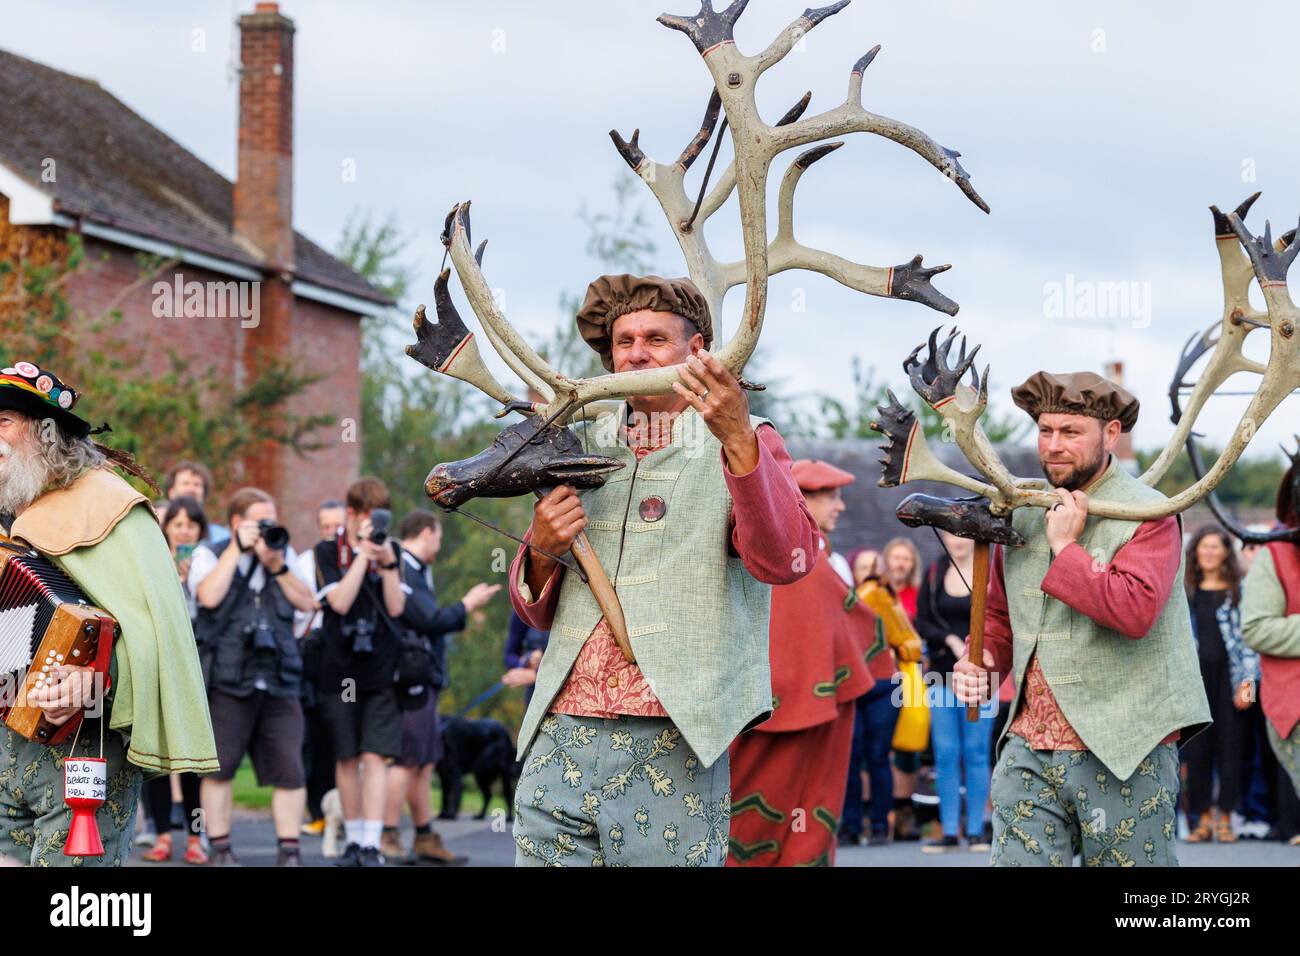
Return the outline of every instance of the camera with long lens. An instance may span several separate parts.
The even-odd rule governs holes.
[[[375,630],[375,622],[363,618],[351,624],[345,624],[342,629],[344,636],[351,637],[352,643],[351,649],[353,654],[369,654],[374,652],[373,642],[372,638]]]
[[[376,545],[383,544],[388,537],[390,532],[392,515],[390,510],[382,508],[375,508],[370,512],[371,529],[369,540]]]
[[[289,542],[289,533],[287,529],[278,525],[272,519],[263,519],[258,522],[258,528],[262,539],[267,547],[273,550],[284,550]]]

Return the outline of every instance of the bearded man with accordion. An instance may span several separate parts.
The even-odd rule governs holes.
[[[89,423],[72,412],[80,395],[50,372],[24,361],[0,370],[0,720],[0,862],[40,865],[121,865],[129,855],[136,806],[144,774],[216,771],[218,764],[196,648],[183,592],[151,503],[111,470],[115,465],[153,485],[129,454],[94,442]]]

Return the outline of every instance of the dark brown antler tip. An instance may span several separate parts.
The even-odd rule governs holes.
[[[624,139],[616,129],[609,130],[609,135],[617,150],[624,160],[633,171],[637,171],[645,160],[645,156],[638,144],[639,128],[634,130],[630,141]]]
[[[863,74],[881,50],[881,45],[877,44],[855,62],[851,72],[858,74]]]
[[[839,0],[839,2],[820,8],[806,8],[801,17],[809,22],[810,29],[831,16],[835,15],[849,5],[850,0]]]
[[[795,160],[794,165],[805,170],[814,163],[828,155],[845,144],[843,140],[821,145],[808,150],[803,153]]]
[[[788,125],[798,120],[806,110],[811,100],[812,91],[807,91],[801,99],[793,106],[777,121],[776,126],[783,126]]]

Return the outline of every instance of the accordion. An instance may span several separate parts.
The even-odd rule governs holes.
[[[96,692],[106,692],[108,660],[119,628],[115,618],[93,604],[65,572],[39,552],[16,544],[0,534],[0,658],[1,718],[6,726],[27,739],[44,744],[59,743],[71,734],[83,715],[77,715],[59,726],[49,723],[40,708],[26,704],[28,693],[45,685],[53,668],[59,664],[95,667],[106,681]]]

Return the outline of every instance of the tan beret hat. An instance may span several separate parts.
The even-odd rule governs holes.
[[[1084,415],[1106,421],[1117,419],[1121,422],[1122,432],[1130,432],[1138,417],[1139,401],[1121,386],[1093,372],[1079,372],[1058,374],[1040,371],[1011,391],[1014,403],[1033,417],[1035,422],[1042,413],[1068,413]]]
[[[589,285],[583,302],[575,317],[581,336],[600,356],[606,370],[613,371],[611,344],[613,322],[621,316],[645,309],[675,313],[693,322],[703,336],[706,349],[712,342],[712,325],[708,304],[701,292],[688,277],[670,278],[623,274],[601,276]]]

